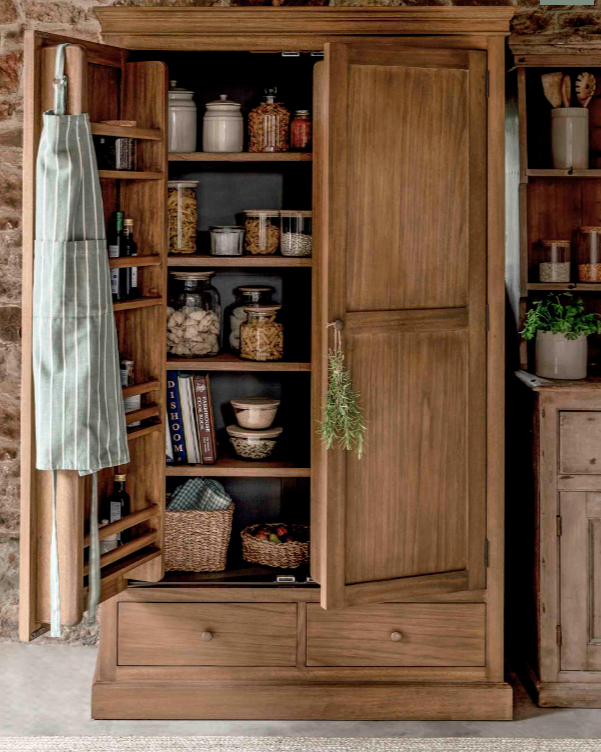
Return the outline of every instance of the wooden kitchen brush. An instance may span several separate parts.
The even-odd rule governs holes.
[[[587,108],[596,90],[596,79],[591,73],[583,72],[578,75],[575,86],[575,89],[578,101],[582,107]]]

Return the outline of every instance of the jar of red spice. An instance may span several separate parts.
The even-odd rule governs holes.
[[[292,150],[299,151],[310,151],[312,144],[312,124],[310,114],[308,110],[296,110],[294,114],[290,129],[290,145]]]
[[[597,283],[601,282],[601,226],[580,226],[578,234],[577,264],[578,266],[578,281],[585,283]]]

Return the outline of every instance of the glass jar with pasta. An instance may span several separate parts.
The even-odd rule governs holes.
[[[168,213],[169,249],[170,253],[195,253],[196,245],[198,218],[198,211],[196,195],[198,181],[190,180],[182,181],[168,181],[168,198],[167,203]]]
[[[271,361],[283,359],[283,338],[284,326],[276,320],[282,306],[275,304],[262,306],[252,306],[244,307],[248,318],[240,327],[240,358],[256,361]]]
[[[276,253],[280,244],[280,221],[279,210],[244,210],[245,220],[245,239],[244,246],[246,254],[255,255],[270,255]]]

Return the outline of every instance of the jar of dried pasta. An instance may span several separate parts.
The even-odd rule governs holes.
[[[282,103],[276,101],[277,88],[265,89],[262,103],[251,111],[248,116],[249,152],[286,152],[289,147],[289,134],[291,113]]]
[[[245,240],[244,244],[245,252],[252,255],[268,255],[273,254],[278,250],[280,243],[280,214],[279,210],[244,210],[245,220]]]
[[[256,361],[270,361],[283,359],[283,325],[277,321],[278,313],[281,309],[281,305],[272,304],[263,306],[252,306],[244,307],[248,318],[240,327],[240,358]]]
[[[198,219],[198,211],[196,193],[199,181],[189,180],[182,181],[168,181],[168,198],[167,202],[168,214],[169,248],[170,253],[194,253],[196,249],[196,243]]]

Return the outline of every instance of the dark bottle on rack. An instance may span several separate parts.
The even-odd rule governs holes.
[[[130,497],[125,490],[126,475],[114,475],[114,486],[113,491],[108,500],[109,508],[109,522],[112,523],[125,517],[131,513],[131,502]],[[130,530],[128,529],[117,534],[119,545],[121,545],[129,540],[129,536]]]
[[[116,212],[114,216],[114,223],[109,234],[110,238],[108,248],[109,258],[117,258],[121,255],[123,220],[123,212]],[[112,297],[114,302],[124,300],[121,296],[121,274],[122,270],[118,268],[110,268],[110,277]]]
[[[133,230],[134,220],[129,218],[124,220],[123,239],[123,256],[136,257],[138,254],[137,249],[137,245],[134,239]],[[138,287],[138,267],[131,267],[129,270],[129,297],[135,298],[139,296]]]

